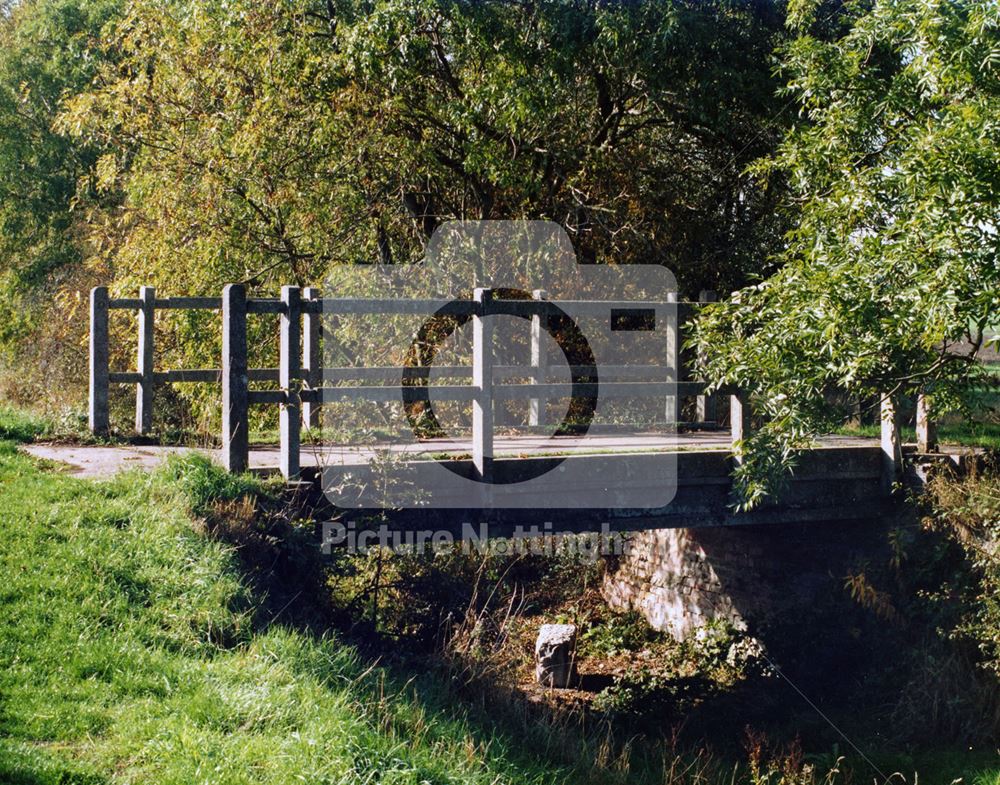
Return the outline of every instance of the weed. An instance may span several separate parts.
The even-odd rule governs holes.
[[[610,614],[600,623],[589,625],[582,635],[581,653],[586,654],[611,655],[625,651],[636,651],[648,644],[660,641],[664,636],[653,629],[645,618],[639,612],[632,610],[624,613]]]

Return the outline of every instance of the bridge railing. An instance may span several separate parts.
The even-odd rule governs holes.
[[[243,285],[228,285],[220,297],[157,297],[154,287],[142,286],[138,297],[111,299],[107,287],[94,287],[90,299],[89,428],[96,435],[110,430],[109,389],[112,384],[136,385],[134,431],[140,435],[151,433],[156,386],[173,383],[222,383],[222,461],[230,471],[246,470],[249,456],[249,406],[279,405],[280,470],[289,479],[299,475],[302,428],[318,429],[320,404],[343,400],[400,401],[403,386],[370,383],[400,381],[404,367],[321,367],[321,315],[426,313],[430,303],[417,300],[322,299],[317,288],[282,287],[281,298],[249,298]],[[525,316],[531,320],[531,363],[526,365],[493,365],[489,336],[483,335],[482,302],[456,300],[451,307],[457,316],[472,317],[475,335],[472,365],[434,367],[440,377],[472,380],[472,384],[434,385],[434,399],[473,402],[473,456],[479,470],[487,474],[492,457],[492,416],[494,400],[528,400],[530,426],[545,425],[545,399],[571,396],[572,384],[550,381],[541,320],[547,304],[542,291],[535,291],[533,300],[504,301],[504,313]],[[680,423],[683,396],[697,396],[696,419],[688,427],[715,427],[717,395],[704,395],[705,383],[686,379],[679,327],[701,303],[678,302],[675,294],[662,303],[587,301],[558,301],[578,314],[606,315],[610,306],[676,308],[677,319],[669,319],[663,361],[660,365],[601,366],[600,396],[663,397],[666,421]],[[220,368],[155,370],[155,315],[157,310],[210,310],[222,312],[222,360]],[[247,316],[254,314],[280,315],[280,359],[278,368],[248,367]],[[138,337],[136,371],[110,372],[109,312],[117,309],[137,312]],[[733,438],[741,438],[749,418],[737,415],[733,421]],[[275,382],[280,389],[252,390],[253,382]],[[506,384],[501,380],[513,377],[530,378],[530,383]],[[345,381],[363,382],[355,386],[322,386]],[[733,412],[743,411],[737,397]],[[715,299],[707,291],[701,302]],[[488,297],[488,289],[476,293]]]
[[[96,435],[109,432],[109,385],[134,383],[136,390],[134,430],[141,435],[151,432],[156,386],[173,383],[222,383],[222,462],[232,472],[248,469],[250,405],[279,406],[280,472],[289,479],[300,475],[301,429],[318,429],[320,404],[346,400],[400,402],[404,386],[367,383],[400,381],[403,367],[321,367],[322,315],[427,313],[428,302],[406,300],[324,299],[317,288],[282,287],[280,298],[249,298],[243,285],[226,285],[221,297],[157,297],[154,287],[141,287],[138,298],[110,299],[107,287],[93,288],[90,301],[89,426]],[[454,302],[455,314],[473,318],[473,365],[434,367],[440,377],[472,380],[472,384],[434,385],[434,399],[473,402],[473,460],[482,475],[490,474],[493,454],[493,401],[528,400],[530,426],[544,426],[546,399],[571,396],[571,383],[549,381],[547,358],[543,349],[541,319],[547,306],[543,291],[533,292],[534,300],[503,301],[503,313],[531,318],[531,362],[526,365],[494,365],[489,326],[482,298],[490,298],[489,290],[476,290],[478,299]],[[661,365],[601,367],[600,396],[663,397],[666,420],[689,427],[716,427],[719,394],[705,395],[705,383],[687,378],[679,328],[702,303],[714,300],[713,292],[703,292],[698,302],[678,302],[675,295],[660,303],[590,301],[556,302],[579,314],[606,314],[611,305],[676,308],[677,318],[670,320]],[[157,310],[220,310],[222,322],[222,360],[220,368],[155,370],[154,319]],[[109,368],[109,311],[130,309],[139,315],[136,371],[111,372]],[[277,314],[280,318],[280,359],[278,368],[249,368],[246,319],[253,314]],[[731,440],[734,444],[750,432],[750,411],[746,398],[738,391],[729,391]],[[898,474],[899,437],[893,407],[883,409],[883,446],[889,470]],[[920,399],[918,423],[925,445],[933,439],[933,424],[927,419],[925,401]],[[695,421],[682,422],[682,398],[696,396]],[[276,382],[279,389],[252,389],[253,382]],[[506,384],[503,378],[530,378],[528,383]],[[354,386],[323,386],[346,381],[363,382]]]

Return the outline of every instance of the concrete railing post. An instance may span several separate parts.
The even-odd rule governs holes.
[[[224,288],[222,298],[222,450],[223,464],[227,471],[234,473],[245,472],[248,468],[249,448],[248,427],[249,389],[247,349],[247,307],[245,286],[231,283]]]
[[[142,286],[139,297],[141,303],[138,313],[138,336],[137,369],[141,378],[136,387],[135,432],[140,435],[145,435],[152,431],[154,390],[154,331],[155,309],[155,287]]]
[[[936,452],[938,448],[937,425],[929,416],[929,403],[928,396],[924,393],[920,393],[917,398],[916,405],[916,429],[917,449],[918,453],[929,453]]]
[[[887,395],[882,398],[880,415],[881,429],[882,480],[883,491],[888,494],[892,492],[901,475],[902,467],[902,451],[898,423],[898,414],[895,402],[891,396]]]
[[[302,347],[302,375],[305,383],[311,389],[321,388],[322,376],[321,332],[322,313],[310,311],[303,314]],[[302,424],[307,430],[316,431],[320,428],[320,406],[318,402],[302,402]],[[311,303],[318,303],[321,299],[321,290],[315,287],[308,287],[303,290],[303,299]]]
[[[679,317],[677,306],[678,296],[677,292],[669,292],[666,296],[668,318],[665,332],[666,342],[666,361],[667,381],[676,384],[682,381],[683,376],[680,333],[678,321]],[[682,412],[682,397],[678,394],[666,396],[665,403],[665,420],[668,425],[676,425],[681,422]]]
[[[748,395],[744,392],[740,391],[730,396],[730,413],[731,443],[734,454],[737,454],[737,443],[741,442],[750,435],[751,417]]]
[[[717,422],[718,416],[718,397],[714,394],[707,395],[698,395],[696,401],[696,420],[701,423],[713,422]],[[716,302],[717,296],[715,292],[710,290],[702,290],[699,294],[699,303],[706,303]]]
[[[109,298],[107,287],[93,287],[90,296],[89,375],[89,403],[88,416],[90,432],[97,435],[107,434],[109,427]]]
[[[300,441],[301,417],[298,385],[301,378],[300,360],[301,352],[301,297],[300,288],[293,286],[283,286],[281,292],[282,311],[280,325],[280,347],[279,384],[285,394],[285,400],[280,406],[279,420],[280,440],[280,471],[286,480],[297,480],[300,473]]]
[[[490,289],[476,288],[473,292],[477,310],[473,318],[473,386],[476,390],[473,402],[472,431],[472,442],[473,462],[480,479],[486,482],[492,481],[493,467],[493,350],[492,321],[487,315],[493,294]]]
[[[532,371],[531,380],[532,384],[545,384],[548,376],[548,355],[546,341],[547,330],[542,321],[544,317],[538,313],[531,317],[530,338],[531,343],[530,356]],[[543,398],[530,398],[529,426],[540,426],[545,424],[547,399]],[[541,301],[546,299],[547,295],[546,290],[539,289],[531,291],[534,300]]]

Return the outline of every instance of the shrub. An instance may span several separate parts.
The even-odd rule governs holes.
[[[20,443],[29,442],[52,431],[52,424],[47,420],[3,404],[0,408],[0,440],[6,440]]]
[[[623,613],[610,614],[606,619],[587,628],[581,636],[585,653],[609,655],[624,651],[634,651],[640,649],[645,645],[662,639],[663,635],[654,630],[646,619],[637,611],[633,610]]]
[[[647,668],[616,677],[614,683],[600,692],[594,699],[592,706],[595,710],[609,714],[630,716],[639,718],[655,715],[661,718],[668,713],[675,716],[681,716],[712,691],[712,684],[702,676],[680,676],[664,673]]]
[[[955,587],[962,593],[962,618],[954,633],[975,642],[982,659],[981,665],[1000,676],[1000,467],[994,459],[986,460],[985,470],[960,480],[944,473],[934,477],[928,486],[928,496],[931,506],[931,515],[926,523],[944,531],[962,547],[971,569],[972,579],[964,586]]]

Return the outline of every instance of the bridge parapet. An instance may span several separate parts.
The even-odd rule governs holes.
[[[242,284],[226,285],[221,297],[157,297],[154,287],[142,287],[137,298],[110,299],[107,287],[93,288],[90,301],[90,380],[89,425],[96,435],[109,431],[109,385],[132,384],[136,385],[135,432],[143,436],[152,430],[156,386],[175,383],[221,384],[222,434],[222,462],[229,471],[238,472],[248,469],[250,406],[279,406],[281,474],[293,481],[301,474],[301,429],[318,430],[321,404],[341,400],[398,401],[404,398],[403,367],[323,367],[321,314],[420,314],[429,304],[411,300],[324,298],[318,288],[282,287],[280,298],[250,298]],[[462,382],[434,387],[436,400],[471,401],[484,414],[495,400],[526,400],[530,405],[529,425],[544,427],[543,399],[568,396],[575,386],[551,381],[539,323],[549,304],[543,291],[535,291],[531,300],[504,301],[503,314],[519,314],[531,320],[530,364],[486,366],[488,334],[480,332],[471,365],[437,368],[443,375]],[[730,445],[735,456],[751,425],[749,401],[741,391],[728,389],[707,393],[707,383],[690,378],[682,353],[683,337],[679,330],[668,337],[661,365],[602,367],[601,396],[663,397],[667,419],[686,429],[716,428],[718,397],[729,396]],[[155,319],[157,310],[208,310],[220,312],[222,324],[222,354],[220,368],[155,370]],[[112,372],[109,367],[109,310],[134,310],[138,315],[138,349],[136,371]],[[280,359],[278,368],[248,367],[247,319],[256,314],[280,315]],[[901,477],[902,455],[896,411],[889,395],[882,402],[881,478],[884,491],[889,492]],[[675,295],[665,303],[573,301],[575,312],[606,313],[610,306],[631,309],[675,307],[678,327],[687,322],[704,303],[715,300],[714,292],[702,292],[698,302],[678,302]],[[492,460],[492,423],[482,416],[473,422],[473,467],[483,476]],[[918,451],[928,453],[936,447],[935,427],[929,416],[926,397],[918,399]],[[455,313],[473,317],[486,313],[482,299],[456,300],[450,306]],[[681,399],[695,397],[694,420],[680,423]],[[527,383],[507,384],[504,378],[529,378]],[[256,389],[258,382],[277,384],[278,389]]]

